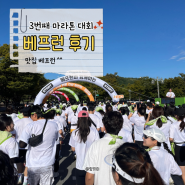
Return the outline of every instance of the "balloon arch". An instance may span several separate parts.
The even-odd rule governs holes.
[[[68,88],[64,87],[60,88],[59,87],[58,91],[66,91],[73,95],[76,101],[79,102],[80,101],[78,96],[75,92]]]
[[[63,87],[62,85],[66,83],[71,84],[67,82],[70,82],[77,81],[88,82],[96,85],[100,87],[106,91],[111,97],[113,102],[118,102],[119,100],[118,98],[114,98],[117,94],[113,88],[108,84],[104,81],[96,77],[88,76],[84,76],[76,75],[72,76],[68,75],[70,76],[66,76],[58,78],[52,81],[42,88],[40,92],[37,95],[34,102],[35,106],[37,104],[45,103],[51,93],[56,90],[55,88],[59,89],[59,88]]]
[[[51,93],[54,94],[59,94],[65,97],[65,98],[68,102],[69,100],[68,96],[64,93],[60,91],[55,91]]]
[[[51,95],[56,97],[58,100],[59,102],[60,100],[59,96],[55,95],[57,94],[51,94]]]

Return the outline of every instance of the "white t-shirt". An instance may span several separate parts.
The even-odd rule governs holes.
[[[142,115],[141,117],[137,116],[132,116],[130,119],[130,120],[134,125],[134,136],[136,141],[143,141],[143,133],[145,122],[146,122],[144,117]]]
[[[108,155],[113,154],[118,147],[124,143],[124,141],[120,139],[116,139],[116,143],[113,145],[109,145],[109,143],[112,139],[113,138],[109,135],[111,134],[106,134],[104,137],[97,141],[96,141],[92,144],[87,152],[84,163],[83,168],[85,170],[92,174],[94,174],[94,185],[111,185],[115,184],[115,182],[112,175],[112,167],[108,165],[104,162],[104,158]],[[97,171],[93,170],[93,171],[88,170],[89,168],[93,168],[94,167],[99,168],[99,170]]]
[[[63,125],[62,129],[63,131],[63,127],[66,127],[67,125],[67,123],[63,117],[59,116],[55,116],[54,119],[58,121],[59,123]]]
[[[118,111],[117,106],[118,105],[114,105],[113,107],[112,105],[113,111]]]
[[[1,150],[5,153],[11,158],[14,158],[19,156],[19,149],[18,144],[14,138],[12,137],[3,142],[0,146],[0,150]]]
[[[166,96],[171,97],[169,98],[174,98],[175,96],[176,95],[172,92],[167,92]]]
[[[83,170],[83,166],[86,154],[89,148],[92,144],[95,141],[99,139],[99,134],[97,130],[92,128],[90,128],[90,132],[88,136],[87,135],[87,140],[84,144],[83,140],[80,144],[80,137],[79,137],[77,129],[73,131],[70,138],[69,145],[75,148],[76,156],[77,154],[76,164],[76,168],[80,170]]]
[[[132,143],[133,141],[131,133],[123,128],[122,128],[118,134],[118,136],[122,136],[124,138],[122,139],[125,143],[126,142]]]
[[[153,164],[156,169],[159,173],[162,179],[164,180],[165,184],[165,185],[169,185],[169,181],[171,174],[173,175],[177,175],[181,176],[182,174],[182,172],[180,168],[175,161],[172,155],[170,154],[165,150],[161,148],[158,150],[152,150],[148,152],[152,161]]]
[[[127,115],[122,115],[123,119],[123,128],[131,133],[132,133],[132,124],[130,120],[129,120]]]
[[[65,114],[66,114],[70,115],[68,114],[73,113],[73,109],[72,111],[71,106],[70,106],[66,109]]]
[[[44,131],[43,137],[43,141],[40,145],[36,147],[32,147],[29,145],[26,156],[26,165],[28,168],[31,167],[44,167],[48,166],[53,165],[55,161],[56,147],[56,141],[58,138],[58,127],[56,122],[49,120],[48,121]],[[40,119],[42,120],[35,121],[32,123],[27,125],[24,129],[20,138],[20,140],[28,144],[29,137],[30,139],[33,133],[34,134],[37,136],[37,135],[41,134],[46,120],[44,119]]]
[[[102,116],[99,112],[95,111],[94,114],[97,115],[100,120],[102,120]]]
[[[170,116],[166,117],[173,123],[177,121],[177,120]]]
[[[179,146],[185,146],[185,129],[181,131],[180,132],[180,127],[181,121],[178,121],[174,122],[172,125],[171,123],[170,132],[170,138],[173,138],[175,143],[183,143],[181,144],[176,144]]]
[[[146,109],[146,114],[148,114],[154,110],[152,109],[148,110],[150,109]]]
[[[103,125],[101,118],[100,120],[99,117],[97,115],[93,114],[89,114],[89,116],[92,120],[94,123],[95,125],[96,123],[97,129],[104,126]]]
[[[17,117],[16,117],[13,119],[14,125],[16,121],[20,119]]]
[[[34,122],[33,121],[31,118],[23,118],[18,120],[17,120],[14,128],[16,132],[16,140],[19,144],[20,138],[20,137],[23,131],[27,124],[28,125],[30,123]],[[24,149],[28,149],[28,145],[27,147]],[[19,148],[22,149],[24,148]]]
[[[68,122],[72,123],[71,124],[71,129],[76,129],[77,127],[78,115],[76,112],[75,115],[73,111],[70,115],[69,113],[68,120]]]
[[[58,138],[56,142],[56,144],[57,144],[61,143],[59,141],[59,137],[61,137],[60,133],[59,132],[61,129],[63,132],[64,133],[63,129],[64,131],[63,126],[59,121],[58,121],[55,119],[49,119],[49,120],[54,122],[57,123],[58,129]]]
[[[66,117],[65,116],[66,110],[62,110],[61,118],[62,116],[65,120]]]

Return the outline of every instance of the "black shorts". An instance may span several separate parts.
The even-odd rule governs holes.
[[[19,158],[23,157],[24,159],[25,162],[26,160],[26,154],[27,150],[25,149],[19,149]]]
[[[185,146],[181,146],[175,145],[175,157],[176,161],[179,166],[185,166]]]
[[[87,171],[83,170],[76,169],[76,184],[79,185],[85,185],[85,178],[86,172]]]
[[[59,154],[60,148],[60,144],[57,144],[56,147],[56,152],[55,159],[54,168],[54,172],[58,172],[59,168]]]

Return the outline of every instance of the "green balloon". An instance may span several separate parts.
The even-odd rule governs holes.
[[[79,98],[75,92],[70,89],[66,88],[67,87],[63,87],[57,90],[60,91],[66,91],[72,94],[75,98],[77,102],[79,102]]]

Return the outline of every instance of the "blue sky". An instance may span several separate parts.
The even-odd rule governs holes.
[[[11,0],[6,2],[2,0],[0,6],[0,15],[1,19],[0,30],[0,46],[5,43],[9,44],[9,14],[10,8],[57,8],[103,8],[104,46],[104,74],[118,72],[118,75],[124,77],[143,77],[143,76],[168,78],[178,76],[179,73],[185,73],[185,10],[184,12],[185,4],[185,0],[174,1],[176,0],[149,0],[116,0],[112,1],[108,0],[96,0],[92,1],[88,0],[70,0],[66,1],[58,0],[37,0],[27,1],[23,0],[15,1]],[[62,75],[54,74],[45,74],[46,78],[54,79]]]

